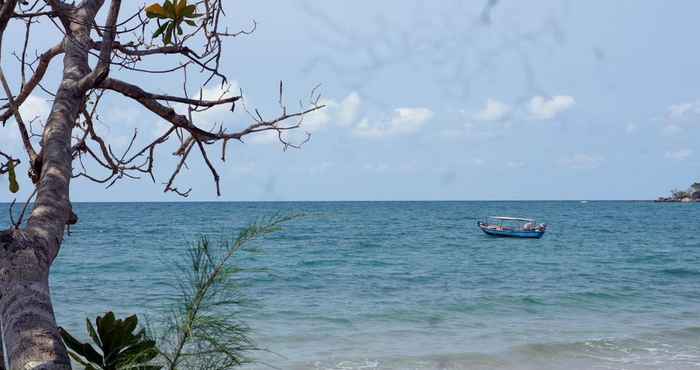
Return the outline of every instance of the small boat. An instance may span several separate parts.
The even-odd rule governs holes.
[[[486,234],[499,237],[530,238],[541,238],[544,234],[546,230],[546,224],[536,224],[535,219],[511,217],[491,216],[484,221],[478,221],[477,225]]]

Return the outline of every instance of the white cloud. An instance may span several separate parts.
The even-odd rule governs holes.
[[[637,124],[633,123],[629,123],[625,128],[626,133],[631,134],[636,132],[638,128]]]
[[[213,86],[208,88],[204,88],[190,96],[194,99],[199,99],[201,94],[202,100],[216,100],[228,98],[240,95],[240,89],[239,85],[237,81],[233,81],[226,84]],[[227,109],[226,107],[222,107],[223,109]]]
[[[665,154],[665,158],[680,161],[682,161],[690,157],[693,153],[694,152],[690,149],[681,149],[679,150],[666,152]]]
[[[389,169],[389,165],[385,163],[366,163],[363,167],[364,170],[371,172],[380,173],[384,173],[388,171]]]
[[[29,95],[20,107],[20,115],[27,126],[34,120],[45,121],[48,117],[51,108],[49,102],[45,99],[39,96],[33,95]],[[4,126],[0,125],[0,141],[5,147],[13,150],[20,147],[21,141],[19,137],[19,132],[13,116]],[[40,131],[42,127],[38,125],[38,122],[35,122],[34,129]]]
[[[673,119],[682,119],[687,118],[691,115],[700,113],[700,100],[695,102],[689,102],[676,104],[669,106],[668,111],[668,118]]]
[[[333,123],[343,126],[351,125],[357,117],[361,106],[361,99],[358,93],[352,92],[339,102],[332,99],[320,99],[319,104],[325,105],[325,107],[305,115],[302,121],[302,130],[311,133],[315,132]],[[231,104],[216,106],[202,112],[193,113],[194,118],[199,124],[225,122],[230,116]],[[201,90],[201,98],[207,100],[216,100],[236,96],[240,94],[239,84],[236,80],[224,86],[219,85]],[[248,142],[259,144],[264,143],[271,143],[277,141],[277,135],[271,132],[252,135]],[[243,99],[248,107],[252,110],[249,100],[244,94]],[[200,90],[191,95],[192,98],[200,98]],[[242,107],[236,106],[236,113],[242,112]],[[180,104],[181,111],[186,111],[186,105]],[[244,103],[238,101],[238,106]]]
[[[549,99],[541,96],[535,96],[530,100],[529,107],[529,111],[531,119],[544,120],[548,120],[554,118],[561,113],[571,108],[575,103],[574,97],[568,96],[554,96]]]
[[[362,100],[357,92],[352,92],[339,102],[331,99],[323,99],[318,103],[326,106],[305,116],[302,125],[305,131],[313,132],[323,128],[329,124],[336,124],[344,127],[349,126],[355,123],[360,112]]]
[[[364,118],[359,122],[354,130],[355,133],[360,136],[381,136],[382,132],[379,128],[372,127],[368,119]]]
[[[237,81],[233,81],[225,85],[218,85],[196,91],[190,94],[190,98],[195,99],[212,100],[217,100],[224,99],[240,95],[240,89]],[[208,127],[214,123],[226,123],[227,119],[230,118],[232,104],[222,104],[210,108],[204,111],[198,112],[193,112],[193,120],[201,127]],[[183,114],[187,112],[187,104],[179,104],[179,111]],[[241,107],[236,107],[236,112]],[[237,104],[241,104],[240,100]]]
[[[662,129],[662,134],[667,136],[671,136],[676,135],[682,132],[683,130],[680,126],[673,124],[666,124]]]
[[[372,138],[378,138],[388,136],[404,135],[414,133],[420,130],[426,122],[430,120],[434,114],[429,108],[416,107],[418,108],[399,108],[395,109],[390,119],[384,122],[374,123],[365,118],[356,125],[353,131],[357,136]]]
[[[23,120],[27,123],[34,119],[46,119],[50,111],[50,106],[47,100],[41,97],[34,95],[29,95],[21,106],[19,110]]]
[[[526,163],[522,161],[509,161],[508,163],[507,161],[507,166],[511,168],[521,168],[526,166]]]
[[[575,155],[561,159],[559,163],[564,166],[575,169],[594,169],[599,167],[604,162],[604,158],[599,155],[579,154],[575,154]]]
[[[320,99],[319,104],[326,106],[304,116],[301,125],[301,131],[312,133],[316,132],[331,124],[335,124],[339,126],[350,126],[355,122],[361,110],[362,100],[357,92],[351,92],[339,102],[332,99]],[[194,121],[203,127],[216,123],[226,123],[231,117],[230,104],[213,107],[205,111],[193,113]],[[210,88],[206,88],[191,94],[191,98],[201,98],[205,100],[216,100],[240,95],[240,89],[236,80],[228,85],[222,86],[218,85]],[[252,135],[245,141],[254,144],[268,144],[278,142],[277,132],[272,131],[265,132]],[[186,104],[179,104],[179,111],[186,112]],[[243,94],[243,99],[248,107],[252,109],[247,97]],[[236,106],[236,114],[241,114],[243,108]],[[238,106],[244,103],[238,101]]]
[[[662,133],[669,136],[678,134],[684,131],[685,127],[696,124],[700,121],[700,99],[693,102],[687,102],[670,105],[667,109],[667,112],[665,118],[665,124],[662,129]]]
[[[342,100],[338,109],[337,116],[337,123],[341,126],[346,126],[350,125],[355,122],[359,113],[361,105],[361,100],[359,96],[356,92],[351,92],[347,97]]]
[[[279,142],[279,136],[277,132],[273,130],[269,130],[267,131],[263,131],[258,133],[254,133],[244,139],[245,142],[253,144],[271,144]]]
[[[302,129],[309,132],[314,132],[326,126],[331,120],[331,114],[330,110],[335,102],[331,101],[320,101],[319,104],[325,104],[326,107],[315,111],[308,114],[303,117],[302,125]]]
[[[507,118],[512,110],[510,106],[502,102],[492,99],[488,99],[484,107],[478,112],[472,118],[478,121],[502,121]]]

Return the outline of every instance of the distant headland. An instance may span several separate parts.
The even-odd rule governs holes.
[[[685,190],[671,190],[671,197],[659,197],[655,202],[700,202],[700,183],[696,182],[691,185],[689,189]]]

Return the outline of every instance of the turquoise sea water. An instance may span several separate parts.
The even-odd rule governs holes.
[[[291,202],[287,203],[228,203],[74,204],[81,222],[72,229],[52,270],[52,289],[58,323],[82,334],[85,318],[111,309],[121,314],[140,313],[154,317],[171,291],[168,284],[187,241],[201,234],[232,236],[237,229],[259,217],[280,213],[307,213],[307,217],[290,223],[285,230],[259,244],[261,252],[241,254],[240,265],[265,270],[241,275],[242,290],[251,301],[241,316],[254,330],[256,341],[270,351],[254,355],[262,362],[286,369],[700,369],[700,204],[656,204],[649,202],[327,202]],[[486,215],[532,216],[550,225],[542,240],[497,239],[483,235],[475,226],[476,220]],[[260,363],[249,368],[270,368]]]

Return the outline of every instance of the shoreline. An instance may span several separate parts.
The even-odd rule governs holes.
[[[645,370],[650,368],[683,370],[696,369],[699,358],[693,339],[697,335],[699,328],[692,326],[681,329],[631,334],[582,336],[578,338],[553,338],[549,341],[525,341],[491,349],[480,348],[477,342],[462,342],[463,347],[456,346],[439,350],[415,351],[413,347],[402,350],[382,348],[343,348],[346,352],[339,349],[337,353],[329,350],[319,357],[317,353],[307,353],[284,360],[280,365],[292,370],[406,370],[531,370],[544,368],[554,370],[583,369],[613,369],[624,363],[627,370]],[[265,369],[266,364],[275,361],[275,356],[267,356],[249,365],[245,369]],[[419,339],[408,337],[407,341]]]
[[[700,203],[700,199],[692,199],[688,198],[678,199],[660,198],[653,201],[655,203]]]

